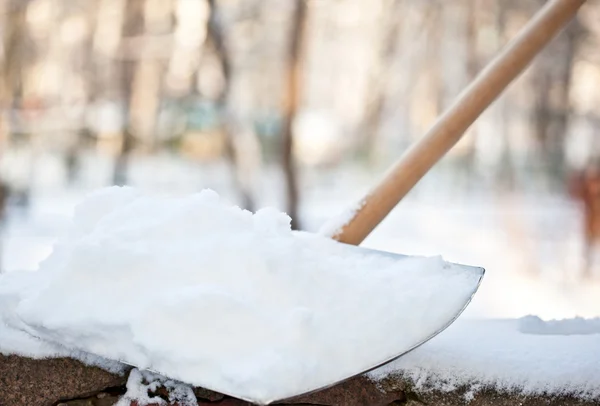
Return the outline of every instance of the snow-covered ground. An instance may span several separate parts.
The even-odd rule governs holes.
[[[477,390],[487,387],[530,395],[571,395],[584,398],[600,398],[598,355],[600,348],[600,319],[573,319],[551,322],[545,322],[534,316],[514,320],[458,320],[445,331],[419,348],[395,361],[370,373],[371,377],[376,379],[400,372],[410,377],[418,388],[422,390],[433,388],[444,391],[450,391],[466,386],[467,401]]]

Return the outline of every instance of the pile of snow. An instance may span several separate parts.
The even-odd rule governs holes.
[[[162,373],[171,378],[249,400],[267,402],[315,389],[375,366],[419,344],[441,330],[466,306],[481,278],[480,269],[454,266],[437,257],[405,258],[374,252],[360,251],[315,234],[291,232],[289,216],[267,207],[254,214],[229,205],[211,190],[185,197],[165,197],[146,195],[134,189],[113,187],[95,192],[76,207],[71,227],[36,272],[14,272],[0,276],[0,313],[7,335],[0,333],[0,351],[38,356],[63,354],[73,347],[75,356],[90,353]],[[40,339],[40,348],[29,348],[33,336]],[[17,344],[26,333],[25,346]]]
[[[579,318],[545,322],[534,315],[514,320],[459,320],[435,338],[399,359],[368,374],[372,379],[379,380],[391,375],[401,374],[412,379],[419,390],[430,389],[449,391],[465,387],[467,399],[480,389],[491,387],[501,391],[516,392],[528,395],[570,395],[580,398],[600,398],[600,319],[585,319]]]

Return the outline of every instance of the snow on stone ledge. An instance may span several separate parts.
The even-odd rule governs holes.
[[[500,391],[521,393],[525,395],[568,395],[583,399],[600,399],[600,319],[574,319],[555,321],[543,321],[534,315],[516,320],[459,320],[442,333],[419,348],[390,364],[371,372],[368,376],[377,381],[389,376],[398,374],[411,380],[419,390],[453,391],[461,387],[468,387],[467,399],[481,389],[490,388]]]

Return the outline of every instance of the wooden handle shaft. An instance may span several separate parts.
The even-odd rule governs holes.
[[[450,108],[446,110],[427,133],[407,150],[381,181],[362,201],[353,218],[332,237],[341,242],[356,245],[360,244],[367,236],[414,186],[459,140],[467,129],[480,115],[525,68],[542,49],[575,15],[586,0],[551,0],[543,7],[522,30],[517,37],[513,39],[459,96]]]

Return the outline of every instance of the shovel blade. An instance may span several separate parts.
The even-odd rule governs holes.
[[[340,364],[340,350],[336,354],[320,353],[325,355],[319,360],[319,364],[307,369],[305,375],[298,375],[296,370],[295,379],[286,379],[283,373],[264,377],[264,381],[273,380],[282,382],[275,389],[272,384],[268,387],[261,387],[261,383],[249,379],[249,384],[242,387],[237,383],[230,386],[220,384],[216,385],[209,381],[195,384],[201,387],[258,405],[267,405],[284,401],[289,401],[323,390],[380,367],[395,360],[430,340],[453,323],[469,304],[479,287],[485,272],[484,268],[444,262],[442,266],[433,271],[429,270],[431,279],[436,284],[428,285],[426,277],[422,285],[414,287],[419,291],[416,295],[413,288],[410,293],[413,298],[405,308],[393,308],[397,301],[389,300],[389,313],[380,315],[385,322],[377,323],[375,331],[372,323],[353,326],[353,331],[363,332],[360,336],[352,335],[349,343],[338,342],[339,346],[345,348],[341,353],[345,355],[346,360]],[[399,261],[410,259],[418,260],[423,258],[368,249],[339,243],[340,254],[359,254],[375,257],[385,257]],[[371,297],[358,298],[366,306],[370,305]],[[170,371],[148,369],[153,372],[168,376]],[[348,317],[343,308],[339,308],[340,317]],[[398,340],[380,339],[386,337],[396,337]],[[413,279],[407,279],[407,283],[414,283]],[[399,291],[398,295],[403,295],[408,292]],[[424,317],[421,324],[419,317]],[[378,292],[370,292],[375,296]]]
[[[411,306],[404,309],[393,309],[395,322],[388,324],[390,328],[375,332],[376,335],[387,336],[398,336],[397,345],[368,345],[356,348],[356,352],[362,352],[361,356],[354,362],[347,363],[341,368],[331,370],[331,373],[321,375],[319,381],[315,380],[308,384],[299,383],[281,391],[278,397],[268,400],[246,397],[242,394],[229,393],[227,395],[245,400],[258,405],[268,405],[274,403],[293,400],[331,387],[350,379],[376,369],[394,361],[425,343],[440,333],[452,324],[468,306],[479,287],[485,272],[485,268],[454,263],[445,262],[444,266],[436,271],[446,280],[447,285],[430,286],[430,291],[424,290],[418,303],[413,302]],[[422,257],[411,256],[363,248],[345,244],[339,244],[353,253],[361,252],[365,255],[389,257],[400,261],[412,258],[417,259]],[[428,326],[415,326],[413,314],[426,307],[431,318],[437,319],[437,323],[423,323]],[[403,318],[407,319],[406,330],[398,330],[394,328]],[[453,291],[451,287],[455,281],[459,281],[463,289]],[[365,306],[369,306],[369,297],[364,297]],[[431,313],[444,313],[436,318]],[[364,325],[365,330],[372,327],[368,325]],[[402,339],[410,334],[410,339]],[[352,358],[354,354],[347,354]]]
[[[325,248],[333,258],[354,258],[366,267],[363,287],[352,281],[352,274],[335,268],[335,276],[322,286],[318,272],[311,283],[318,294],[311,296],[312,301],[326,296],[328,305],[319,307],[327,313],[327,323],[318,324],[318,328],[289,332],[296,324],[275,325],[276,340],[268,340],[274,346],[273,350],[247,338],[254,333],[248,320],[242,320],[246,326],[226,326],[226,331],[235,332],[233,336],[212,331],[209,324],[197,338],[187,337],[186,341],[199,346],[207,345],[201,341],[205,334],[215,334],[231,344],[232,353],[210,362],[200,359],[162,362],[159,353],[155,363],[142,365],[135,358],[123,359],[115,355],[108,329],[102,345],[79,345],[82,341],[65,342],[64,333],[57,339],[56,332],[30,326],[28,333],[43,339],[77,347],[76,349],[157,373],[181,381],[259,405],[266,405],[303,396],[327,388],[391,362],[429,340],[449,326],[465,310],[479,286],[484,273],[483,268],[454,264],[446,262],[366,249],[340,243]],[[381,270],[381,263],[395,265],[385,270]],[[266,333],[266,337],[273,337],[273,329]],[[318,243],[310,251],[322,249]],[[336,267],[335,259],[326,266]],[[371,272],[376,283],[370,284]],[[181,334],[175,327],[172,334]],[[282,297],[285,302],[285,290]]]

